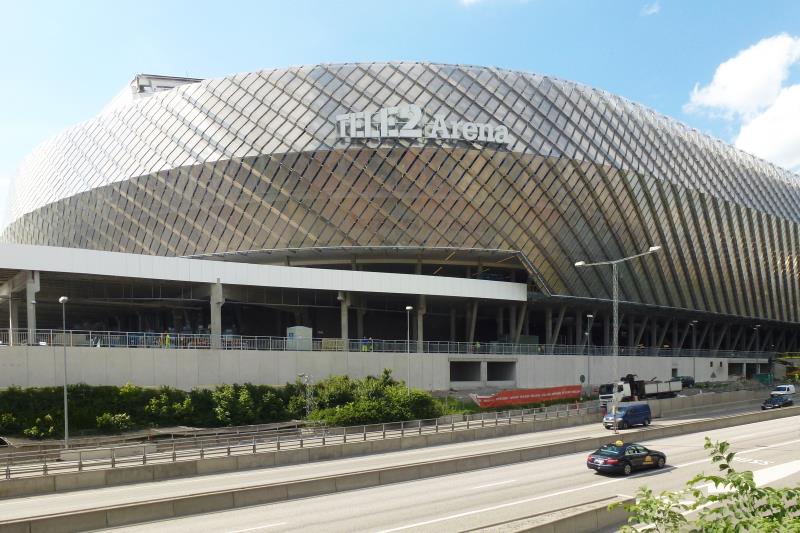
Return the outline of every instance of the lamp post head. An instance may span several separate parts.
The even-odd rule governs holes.
[[[61,296],[58,301],[61,304],[66,304],[69,300],[70,299],[66,296]]]
[[[408,304],[405,308],[406,311],[409,311],[413,309],[413,307],[409,305]]]
[[[648,250],[648,253],[652,253],[658,251],[662,248],[660,245],[653,245],[655,246],[651,246]]]
[[[577,261],[579,262],[575,262],[574,265],[576,267],[581,267],[586,265],[586,262],[584,261]]]

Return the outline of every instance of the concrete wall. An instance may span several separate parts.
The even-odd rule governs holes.
[[[188,390],[194,387],[216,385],[222,383],[247,382],[277,385],[295,381],[297,373],[307,373],[317,380],[332,375],[349,375],[356,378],[380,374],[384,368],[391,368],[396,378],[408,380],[410,361],[412,386],[429,390],[446,390],[452,388],[474,388],[488,385],[499,388],[540,387],[578,384],[583,374],[586,385],[611,382],[614,377],[613,358],[600,356],[463,356],[443,354],[415,354],[364,352],[340,352],[213,350],[72,347],[67,349],[69,382],[96,385],[122,385],[129,382],[144,386],[166,385]],[[36,346],[2,346],[0,350],[0,387],[59,386],[63,381],[62,347]],[[657,378],[663,380],[671,378],[673,368],[677,368],[677,374],[694,376],[697,381],[719,381],[728,379],[728,360],[719,358],[641,357],[619,357],[619,375],[633,373],[644,379]],[[515,381],[486,382],[486,371],[482,372],[483,382],[449,383],[449,365],[451,360],[469,360],[486,361],[516,361]]]

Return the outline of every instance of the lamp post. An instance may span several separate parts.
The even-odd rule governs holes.
[[[305,387],[305,407],[306,417],[308,418],[312,409],[312,396],[313,392],[310,387],[311,376],[305,373],[296,374],[301,380]]]
[[[62,306],[62,337],[63,353],[64,375],[63,395],[64,409],[64,445],[65,449],[69,449],[68,411],[67,374],[67,361],[66,338],[65,315],[65,308],[66,304],[69,300],[67,296],[61,296],[58,301]]]
[[[414,308],[408,304],[405,308],[407,316],[407,352],[408,356],[407,379],[407,389],[410,393],[411,366],[410,336],[410,311]]]
[[[585,261],[579,261],[575,263],[575,267],[588,267],[612,265],[612,304],[613,314],[612,325],[612,351],[614,379],[613,386],[612,407],[612,411],[614,422],[614,434],[618,432],[616,416],[617,410],[617,398],[618,388],[617,383],[619,370],[618,369],[618,302],[619,298],[618,275],[618,264],[654,253],[661,249],[661,245],[654,245],[644,252],[614,260],[589,263]]]

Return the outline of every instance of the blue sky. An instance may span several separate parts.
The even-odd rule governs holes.
[[[321,1],[299,0],[267,1],[139,0],[125,3],[92,1],[30,2],[0,0],[3,15],[0,25],[0,213],[5,209],[6,187],[23,157],[48,137],[97,113],[137,72],[210,77],[260,69],[324,62],[387,60],[417,60],[488,65],[535,72],[573,80],[625,96],[789,168],[800,169],[800,129],[791,118],[800,118],[800,1],[591,1],[495,0]]]

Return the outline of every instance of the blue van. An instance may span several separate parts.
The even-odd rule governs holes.
[[[641,404],[623,405],[618,407],[616,419],[617,419],[617,429],[624,429],[636,425],[642,425],[646,426],[650,424],[652,416],[649,404]],[[614,416],[610,413],[603,418],[603,424],[606,429],[614,429]]]

